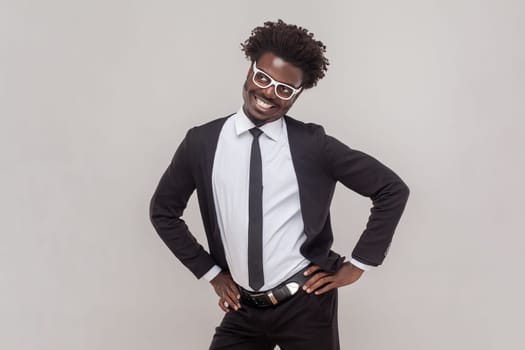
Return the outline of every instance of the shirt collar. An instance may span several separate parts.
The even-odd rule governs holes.
[[[274,141],[278,141],[282,134],[283,130],[283,118],[280,118],[272,122],[266,123],[260,127],[264,134]],[[255,126],[252,121],[248,118],[244,112],[243,108],[241,107],[235,116],[235,126],[236,134],[240,135],[246,132]]]

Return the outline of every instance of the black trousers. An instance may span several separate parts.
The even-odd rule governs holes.
[[[266,308],[259,308],[248,305],[241,300],[241,307],[238,311],[232,310],[225,315],[221,323],[217,328],[209,350],[273,350],[276,344],[283,350],[339,350],[339,340],[337,314],[337,288],[321,295],[308,294],[300,290],[291,298],[278,305]]]

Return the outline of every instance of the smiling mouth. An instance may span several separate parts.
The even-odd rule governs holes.
[[[266,100],[256,95],[254,95],[255,105],[261,109],[265,110],[266,111],[271,109],[272,108],[276,107],[275,105],[270,103]]]

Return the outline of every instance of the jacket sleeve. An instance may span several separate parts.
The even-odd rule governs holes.
[[[377,266],[381,264],[386,256],[396,228],[405,207],[409,194],[409,188],[393,171],[374,158],[360,151],[352,149],[331,136],[323,135],[324,151],[323,158],[333,178],[352,190],[362,195],[370,198],[373,204],[366,228],[360,237],[352,253],[353,258],[368,265]]]
[[[196,158],[192,155],[191,138],[191,129],[178,148],[170,164],[162,176],[150,203],[150,219],[155,229],[163,241],[174,254],[197,278],[201,277],[216,264],[213,259],[196,240],[181,217],[189,199],[196,187],[192,169],[191,160]]]

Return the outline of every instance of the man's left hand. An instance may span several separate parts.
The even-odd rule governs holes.
[[[305,271],[305,276],[313,276],[304,284],[303,289],[308,293],[315,292],[316,296],[322,294],[332,289],[348,285],[353,283],[359,279],[364,271],[349,262],[345,262],[336,273],[329,273],[321,270],[320,266],[314,265],[312,266]]]

